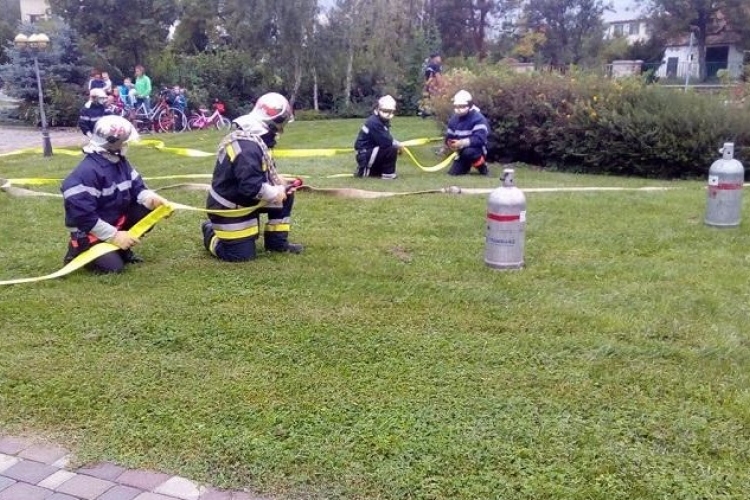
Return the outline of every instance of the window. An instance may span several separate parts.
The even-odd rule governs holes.
[[[639,22],[636,21],[634,22],[629,23],[629,35],[638,35],[639,33]]]
[[[613,32],[614,36],[623,36],[624,32],[624,25],[622,24],[614,24],[613,27]]]

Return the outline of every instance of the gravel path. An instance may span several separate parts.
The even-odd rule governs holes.
[[[41,148],[43,144],[41,130],[35,128],[0,125],[0,153],[4,153],[21,149],[38,147]],[[55,128],[50,130],[50,141],[54,152],[55,147],[61,147],[82,146],[87,142],[85,137],[78,129],[68,128]]]

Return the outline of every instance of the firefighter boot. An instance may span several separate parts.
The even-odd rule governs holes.
[[[264,246],[267,251],[276,252],[286,252],[296,254],[302,253],[305,247],[301,244],[288,242],[288,232],[284,231],[264,231]]]
[[[134,253],[132,250],[128,249],[129,250],[119,251],[124,263],[133,264],[143,263],[145,261],[141,257]]]

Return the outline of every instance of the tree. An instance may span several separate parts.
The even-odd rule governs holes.
[[[0,9],[3,13],[3,15],[0,19],[0,44],[4,45],[8,42],[12,41],[16,34],[18,33],[17,26],[21,19],[20,8],[20,3],[16,0],[0,0]],[[0,50],[0,64],[7,62],[8,58],[3,51]],[[2,83],[0,80],[0,86]]]
[[[219,4],[218,0],[182,0],[179,21],[175,29],[172,41],[172,49],[176,52],[183,54],[194,54],[199,53],[216,44],[216,39],[219,32],[218,25]]]
[[[750,46],[750,8],[747,4],[747,0],[648,0],[648,5],[653,21],[655,31],[661,32],[668,39],[674,40],[687,38],[692,33],[698,55],[699,75],[700,80],[704,81],[707,75],[706,60],[706,44],[708,36],[713,34],[734,32],[739,44],[746,47]]]
[[[517,7],[518,0],[429,0],[425,8],[428,16],[433,18],[441,37],[445,54],[449,56],[475,56],[482,61],[487,55],[487,31],[493,27],[494,20],[499,20],[506,13]]]
[[[543,33],[546,39],[540,50],[545,61],[553,65],[581,64],[590,58],[594,59],[602,42],[603,26],[602,15],[606,7],[601,0],[529,0],[524,9],[524,14],[528,24],[527,29]]]
[[[53,13],[68,22],[70,26],[90,42],[91,50],[97,49],[101,51],[97,55],[103,62],[97,66],[110,66],[118,68],[126,74],[131,74],[135,64],[148,64],[149,60],[158,56],[159,52],[164,49],[170,28],[178,18],[178,0],[48,0]]]
[[[18,32],[28,35],[39,32],[45,32],[50,38],[49,49],[39,52],[37,56],[40,67],[45,102],[48,106],[48,117],[51,124],[66,124],[75,123],[79,109],[84,99],[81,92],[87,76],[82,69],[81,54],[78,45],[78,35],[66,24],[59,20],[41,22],[38,26],[26,23],[20,25]],[[38,120],[38,91],[33,56],[30,52],[21,50],[12,46],[6,50],[10,63],[0,65],[0,76],[6,83],[6,92],[11,96],[22,100],[21,109],[22,115],[26,110],[33,113],[26,117],[34,124]]]

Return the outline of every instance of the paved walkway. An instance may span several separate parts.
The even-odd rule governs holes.
[[[68,468],[72,458],[68,450],[52,445],[39,443],[28,439],[9,436],[0,436],[0,500],[268,500],[267,497],[259,497],[243,492],[221,490],[198,484],[185,478],[153,471],[128,469],[109,462],[98,463],[75,469]]]
[[[0,125],[0,153],[29,148],[41,148],[43,144],[41,130],[33,127],[20,127],[4,125]],[[53,154],[56,147],[60,147],[83,146],[87,141],[85,137],[78,129],[68,128],[56,128],[49,131]]]

